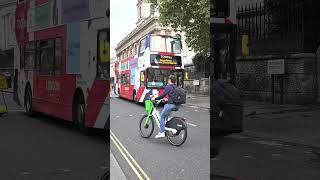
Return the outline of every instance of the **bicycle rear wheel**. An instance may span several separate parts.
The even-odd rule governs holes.
[[[150,118],[150,122],[149,125],[147,125],[145,126],[147,118],[147,115],[144,115],[141,119],[139,125],[140,135],[145,138],[149,138],[153,133],[154,129],[154,121],[152,116],[148,117]]]
[[[181,146],[186,141],[187,137],[187,128],[183,128],[185,129],[178,130],[177,133],[173,134],[172,132],[168,131],[165,132],[167,139],[170,143],[171,144],[175,146]]]

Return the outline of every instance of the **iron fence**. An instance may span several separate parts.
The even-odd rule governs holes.
[[[239,41],[243,35],[248,35],[249,39],[249,44],[248,44],[251,54],[280,54],[287,53],[314,52],[319,40],[319,23],[313,18],[319,18],[319,14],[315,8],[320,4],[315,0],[284,0],[280,1],[268,0],[263,1],[263,2],[239,6],[237,12]]]

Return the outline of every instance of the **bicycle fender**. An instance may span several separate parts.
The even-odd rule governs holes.
[[[173,117],[171,120],[166,123],[166,127],[171,128],[178,130],[182,130],[187,128],[187,126],[184,120],[180,117]]]

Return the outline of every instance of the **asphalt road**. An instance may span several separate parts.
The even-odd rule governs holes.
[[[145,114],[145,110],[143,105],[138,105],[126,100],[115,97],[111,98],[111,131],[124,147],[134,160],[142,169],[137,168],[139,174],[143,175],[142,171],[151,179],[161,180],[166,179],[181,179],[186,180],[190,179],[205,180],[210,179],[210,135],[209,110],[192,107],[181,107],[179,111],[174,113],[173,115],[187,117],[187,122],[192,123],[188,127],[188,138],[183,146],[177,147],[170,145],[166,138],[162,139],[155,139],[154,136],[158,133],[158,129],[155,130],[151,138],[147,139],[142,138],[139,133],[139,127],[138,123],[143,114]],[[123,154],[127,154],[121,152],[115,143],[110,144],[111,150],[127,178],[131,180],[139,179],[137,174],[134,171],[129,162],[134,162],[131,160],[127,161]]]
[[[319,150],[308,147],[294,145],[276,141],[239,135],[232,135],[234,136],[224,138],[224,143],[221,150],[221,154],[214,159],[211,159],[211,170],[212,174],[228,176],[238,178],[242,180],[318,180],[320,176],[320,161]]]
[[[9,111],[8,117],[0,117],[0,170],[0,179],[7,180],[88,180],[98,180],[101,175],[106,171],[109,166],[109,142],[106,142],[106,134],[97,131],[91,136],[84,136],[77,130],[70,127],[70,124],[58,119],[42,115],[38,115],[34,117],[29,117],[8,99]]]

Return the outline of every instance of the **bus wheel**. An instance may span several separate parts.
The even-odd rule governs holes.
[[[133,91],[133,102],[135,103],[139,102],[137,100],[136,91]]]
[[[32,104],[32,95],[31,88],[28,86],[27,86],[25,94],[25,107],[26,111],[29,115],[33,115]]]
[[[78,126],[78,127],[83,134],[88,135],[89,135],[89,128],[86,126],[85,121],[85,107],[84,100],[82,96],[78,96],[78,99],[76,103],[75,104],[75,108],[76,120],[75,118],[76,122],[75,122]]]

